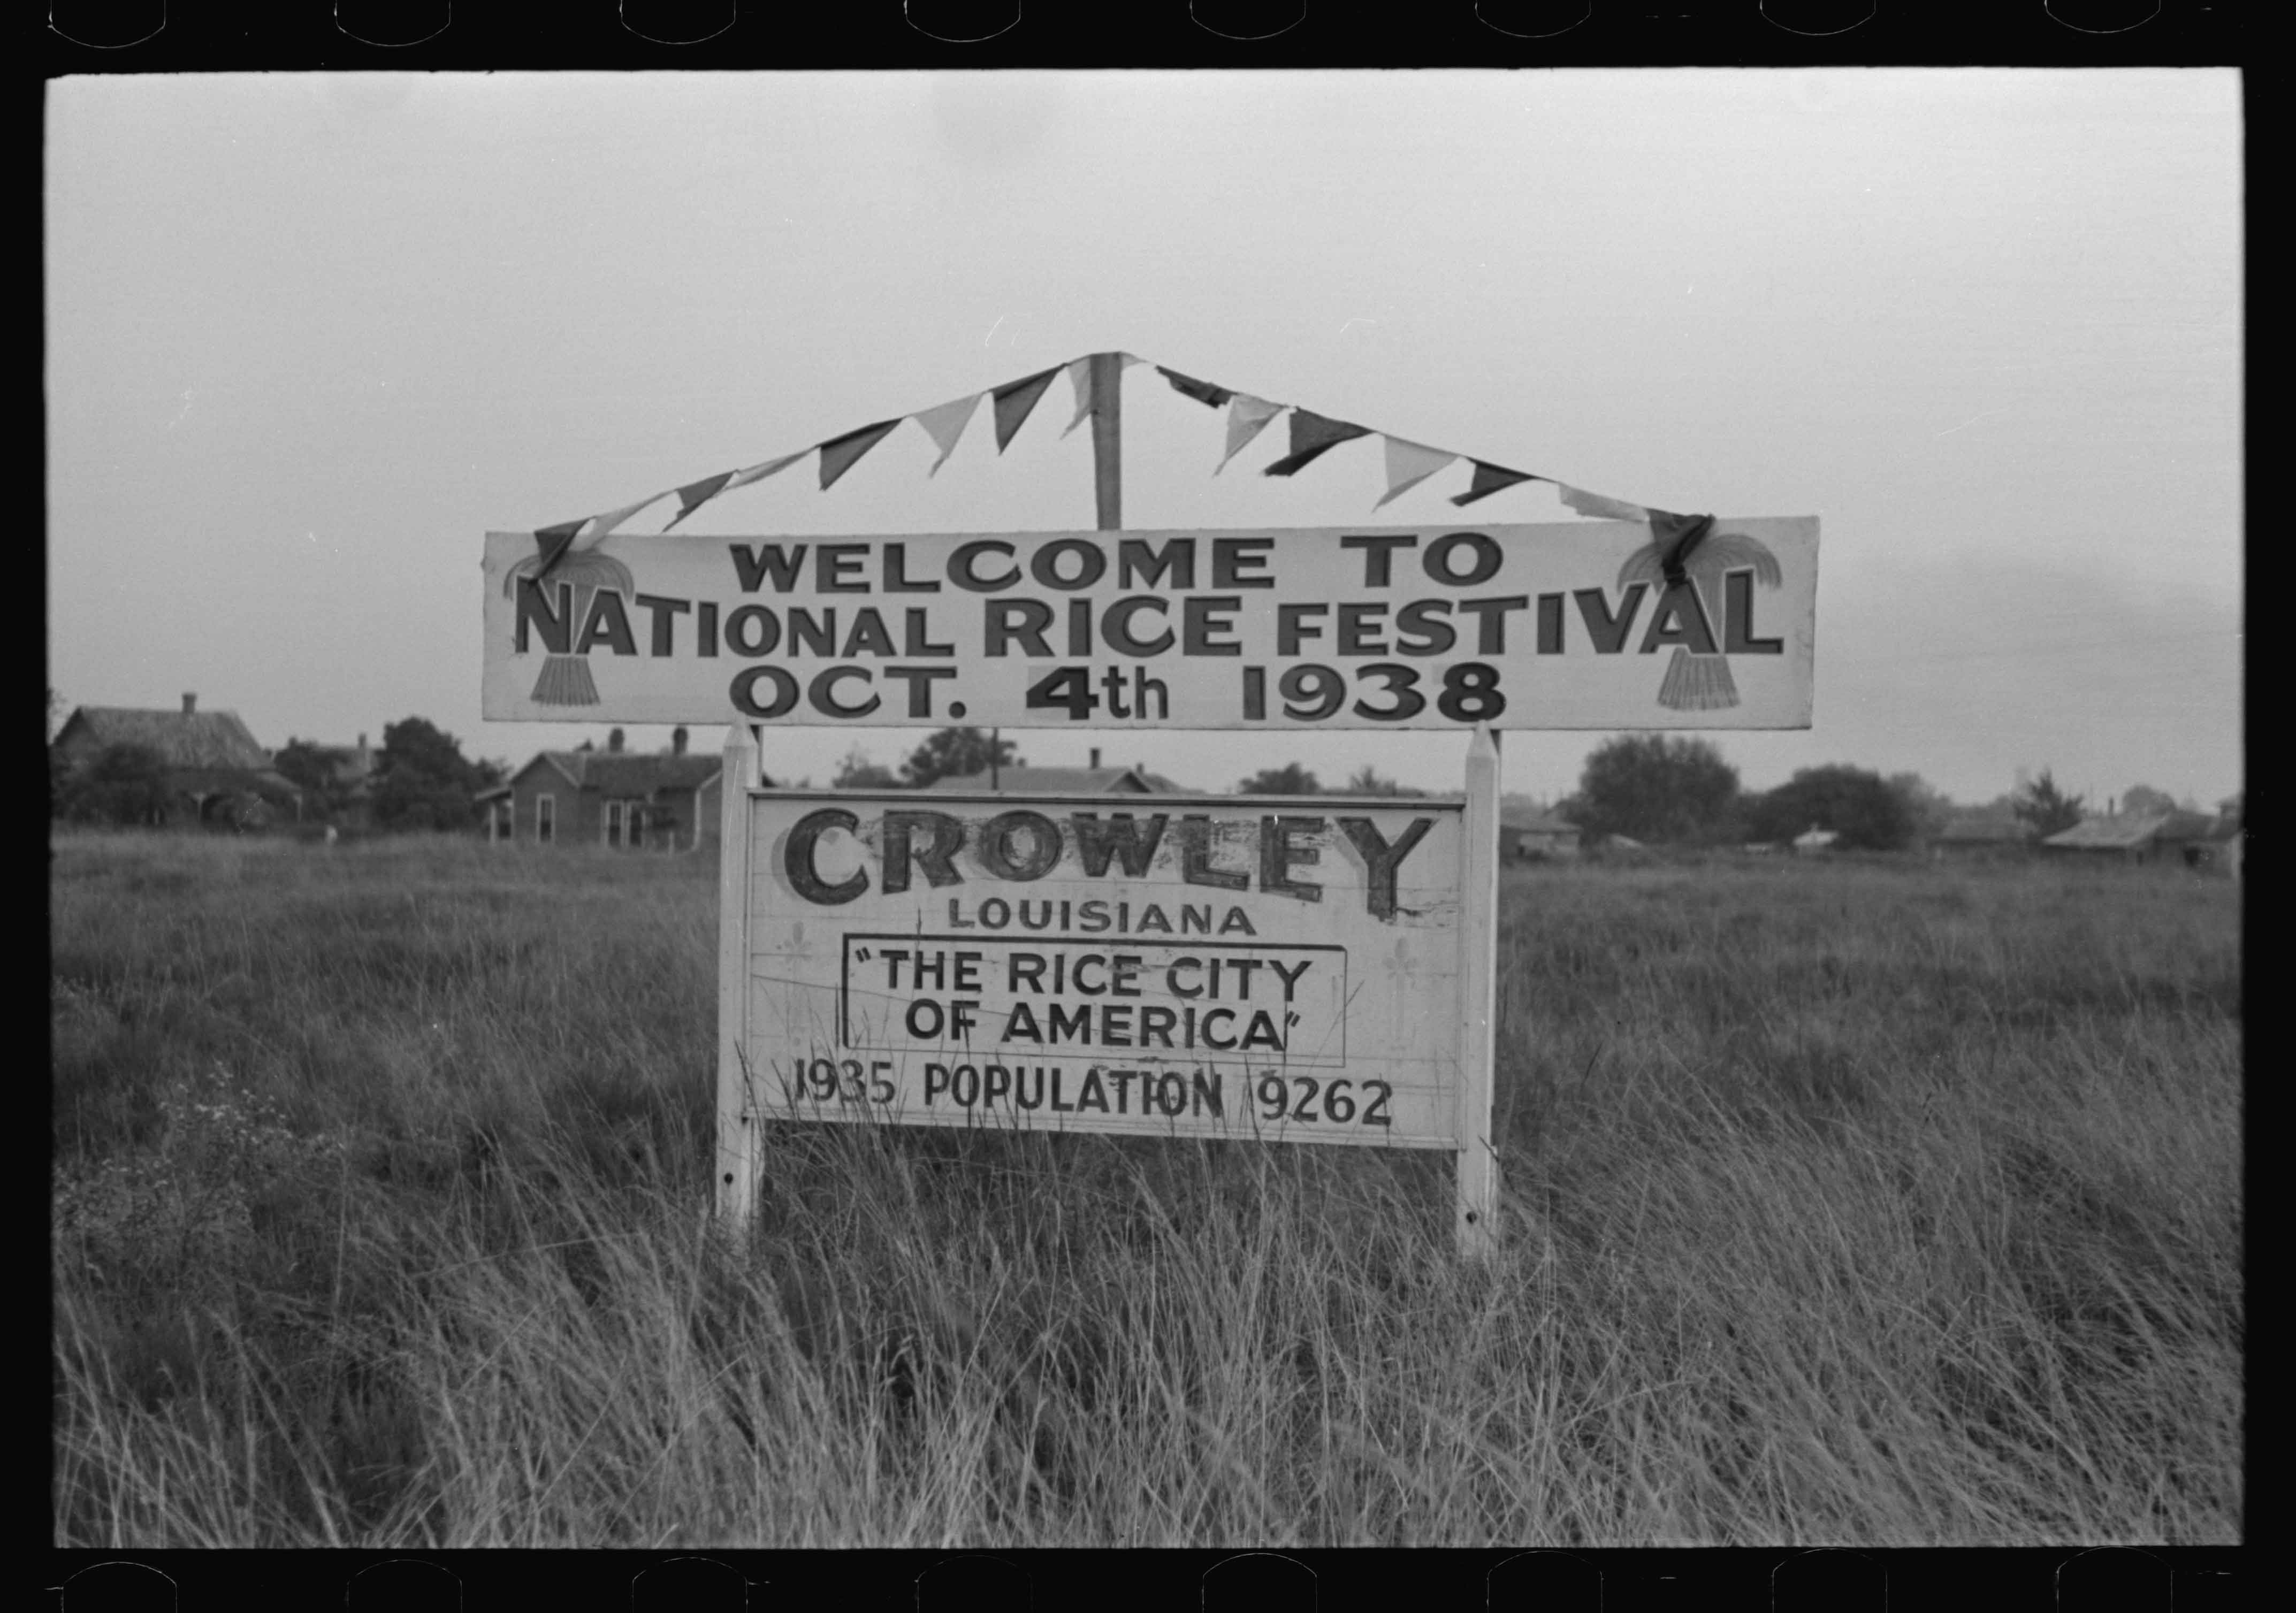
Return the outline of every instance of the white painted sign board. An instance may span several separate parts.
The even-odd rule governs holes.
[[[485,539],[483,713],[486,719],[898,726],[1062,726],[1210,729],[1786,729],[1810,725],[1818,530],[1814,517],[1720,520],[1669,586],[1651,526],[1632,522],[884,536],[617,536],[560,558],[545,577],[536,534],[492,532]]]
[[[1488,1150],[1490,881],[1496,856],[1496,756],[1480,795],[1447,799],[792,791],[729,787],[754,774],[746,734],[738,727],[727,752],[721,921],[719,1188],[721,1208],[745,1218],[755,1193],[758,1127],[780,1119]]]

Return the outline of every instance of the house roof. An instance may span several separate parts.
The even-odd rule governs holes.
[[[99,748],[125,743],[145,746],[158,753],[168,767],[258,771],[270,767],[271,757],[257,741],[236,713],[227,710],[190,712],[81,706],[64,724],[54,742],[61,744],[75,733],[86,733]]]
[[[1548,834],[1578,835],[1581,833],[1580,826],[1551,813],[1520,807],[1501,807],[1500,819],[1501,829],[1524,832]]]
[[[1015,765],[999,768],[996,792],[1080,794],[1111,793],[1181,793],[1179,787],[1169,780],[1139,767],[1087,768]],[[924,788],[929,791],[976,792],[991,790],[990,774],[985,769],[972,774],[940,778]]]
[[[2212,815],[2178,810],[2171,814],[2159,832],[2161,838],[2178,841],[2199,840],[2223,838],[2219,831],[2220,820]]]
[[[2161,835],[2177,818],[2198,816],[2170,812],[2156,812],[2091,818],[2045,839],[2043,845],[2064,849],[2128,850],[2139,848]]]
[[[701,788],[720,774],[723,760],[710,753],[642,753],[592,750],[543,750],[512,776],[514,780],[547,763],[578,789],[614,797],[651,797],[663,791],[684,791]]]

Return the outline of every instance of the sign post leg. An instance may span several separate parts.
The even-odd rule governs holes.
[[[1499,1247],[1499,1167],[1493,1136],[1500,757],[1496,734],[1487,725],[1476,727],[1466,758],[1462,936],[1466,1030],[1459,1093],[1456,1227],[1459,1255],[1464,1259],[1484,1260],[1495,1256]]]
[[[715,1189],[718,1215],[730,1230],[746,1230],[754,1213],[758,1182],[760,1116],[749,1091],[752,1075],[743,1060],[749,962],[748,940],[751,791],[759,763],[746,724],[736,723],[728,729],[720,776],[721,805],[719,903],[718,1052]]]

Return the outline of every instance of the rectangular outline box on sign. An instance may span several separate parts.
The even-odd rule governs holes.
[[[1112,944],[1075,936],[960,936],[897,932],[845,932],[841,938],[839,1045],[849,1051],[917,1053],[940,1051],[940,1045],[910,1036],[864,1039],[856,1036],[852,1002],[853,948],[857,943],[926,943],[950,946],[1108,947]],[[1273,942],[1144,942],[1135,938],[1119,938],[1114,945],[1133,946],[1144,953],[1177,953],[1219,949],[1234,952],[1337,954],[1339,979],[1332,1017],[1337,1032],[1336,1047],[1329,1036],[1316,1044],[1317,1052],[1303,1053],[1285,1048],[1280,1061],[1287,1067],[1340,1068],[1346,1067],[1349,955],[1344,945]],[[1114,1054],[1111,1062],[1157,1051],[1144,1040],[1128,1044],[1100,1041],[1074,1043],[1075,1053]],[[1161,1050],[1173,1055],[1200,1052],[1191,1036],[1183,1045],[1175,1045],[1168,1034]],[[1242,1050],[1234,1043],[1224,1048],[1205,1041],[1200,1050],[1205,1056],[1233,1056]],[[1044,1047],[1001,1056],[1039,1057],[1057,1052],[1049,1042]],[[1168,960],[1153,967],[1169,969]]]

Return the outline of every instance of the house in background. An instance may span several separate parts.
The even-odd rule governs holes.
[[[1502,806],[1499,826],[1500,856],[1502,863],[1575,858],[1579,855],[1582,832],[1578,825],[1547,812],[1525,807]]]
[[[2228,815],[2218,818],[2205,846],[2206,855],[2203,866],[2237,880],[2242,879],[2244,853],[2244,827],[2237,817]]]
[[[1956,815],[1929,841],[1931,855],[1938,860],[1971,861],[2022,860],[2032,856],[2036,840],[2031,826],[2010,814],[1972,813]]]
[[[689,851],[715,846],[719,837],[722,763],[719,755],[688,753],[686,729],[678,727],[668,751],[644,754],[626,751],[620,728],[611,732],[607,748],[541,752],[499,786],[480,794],[487,839],[497,844],[597,846],[618,850]]]
[[[2163,864],[2199,868],[2210,865],[2220,820],[2198,813],[2170,811],[2129,814],[2088,819],[2041,842],[2044,853],[2060,858],[2132,864]]]
[[[944,777],[925,787],[925,791],[1070,794],[1147,794],[1184,792],[1177,783],[1140,766],[1127,767],[1103,767],[1100,749],[1093,749],[1086,767],[1036,766],[1017,763],[967,775]]]
[[[1838,832],[1813,826],[1793,839],[1790,844],[1792,852],[1797,856],[1829,852],[1834,847],[1839,839]]]
[[[105,749],[123,744],[147,748],[161,759],[168,800],[168,822],[252,829],[298,815],[301,792],[272,767],[272,758],[234,711],[198,711],[195,693],[185,692],[179,711],[84,706],[74,710],[51,743],[51,751],[70,770],[84,767]]]

